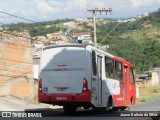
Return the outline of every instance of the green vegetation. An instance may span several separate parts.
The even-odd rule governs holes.
[[[156,98],[154,97],[145,97],[147,98],[142,98],[137,101],[139,102],[151,102],[156,100]]]
[[[151,68],[160,66],[160,46],[160,19],[160,11],[158,11],[153,13],[148,16],[133,22],[122,23],[105,39],[104,39],[107,34],[118,24],[117,22],[113,22],[104,24],[99,24],[97,30],[98,28],[97,36],[98,42],[100,42],[104,45],[109,45],[110,47],[108,51],[113,54],[121,57],[131,62],[135,66],[137,74],[138,73],[142,73],[142,72],[150,70]]]
[[[34,23],[30,24],[24,23],[20,23],[8,25],[9,28],[6,30],[11,31],[21,31],[28,30],[31,36],[31,37],[40,36],[45,36],[47,34],[60,31],[60,29],[65,32],[68,29],[63,26],[62,27],[62,23],[66,22],[75,21],[72,19],[65,18],[67,19],[59,20],[44,22]]]
[[[139,92],[140,96],[144,96],[142,97],[149,96],[160,96],[160,85],[158,86],[159,85],[155,86],[151,86],[141,87],[139,88]]]
[[[160,96],[160,85],[156,85],[158,86],[152,86],[140,87],[139,90],[140,98],[136,100],[138,101],[136,102],[151,102],[157,100],[157,97]]]
[[[109,52],[115,55],[123,58],[133,63],[137,73],[142,73],[142,72],[150,70],[151,68],[160,66],[160,33],[160,11],[156,11],[158,12],[151,13],[148,17],[144,17],[140,19],[133,22],[120,23],[117,27],[118,23],[114,20],[111,21],[106,23],[100,22],[97,25],[97,41],[103,45],[109,45],[108,53]],[[55,21],[38,23],[30,24],[21,23],[9,25],[7,30],[12,31],[21,31],[28,30],[31,36],[32,37],[44,35],[61,30],[64,32],[66,32],[68,28],[63,26],[62,23],[71,21],[75,21],[72,19],[65,19],[63,20],[57,20]],[[90,32],[93,39],[93,27],[88,25],[86,24],[88,23],[80,23],[79,25],[79,29],[74,29],[70,30],[70,34],[74,32]],[[116,25],[117,26],[116,28],[110,35],[106,37],[106,36]]]

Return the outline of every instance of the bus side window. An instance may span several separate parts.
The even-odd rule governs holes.
[[[133,69],[131,67],[130,70],[130,82],[134,84],[135,84],[134,77]]]
[[[116,80],[122,80],[123,78],[123,77],[122,74],[123,76],[122,71],[122,63],[117,61],[115,63],[115,68]]]
[[[114,67],[114,62],[112,58],[106,57],[105,58],[105,68],[106,78],[113,78],[113,75],[114,71],[113,73]]]
[[[95,51],[92,51],[92,71],[94,76],[98,75],[97,74],[96,59],[96,55]]]

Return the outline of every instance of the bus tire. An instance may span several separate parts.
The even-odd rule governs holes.
[[[130,111],[132,106],[133,106],[133,98],[130,99],[130,104],[126,110],[129,111]]]
[[[113,101],[111,95],[108,99],[106,108],[106,112],[112,112],[113,110],[113,106],[112,108]]]
[[[86,110],[90,108],[90,107],[91,106],[87,105],[82,107],[85,109],[86,109]]]
[[[66,105],[64,105],[63,108],[65,113],[75,113],[77,108],[77,107]]]

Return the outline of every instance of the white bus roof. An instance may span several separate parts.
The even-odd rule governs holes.
[[[86,47],[88,45],[80,44],[66,44],[64,45],[56,45],[44,47],[43,50],[55,48],[60,47]]]
[[[81,47],[85,48],[92,49],[106,55],[109,57],[113,58],[115,56],[107,52],[104,52],[104,51],[94,47],[90,45],[80,44],[66,44],[64,45],[56,45],[44,47],[43,50],[55,48],[62,47]]]

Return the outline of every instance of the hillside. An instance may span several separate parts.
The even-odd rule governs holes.
[[[150,13],[149,16],[144,17],[134,20],[136,21],[130,22],[125,22],[119,23],[115,20],[98,21],[97,24],[97,41],[103,45],[109,45],[109,47],[108,51],[113,54],[123,58],[131,62],[132,62],[136,69],[136,72],[139,73],[150,70],[151,68],[160,66],[160,15],[160,11],[155,11],[157,12]],[[67,32],[68,30],[67,26],[63,26],[63,22],[64,23],[72,21],[76,21],[72,19],[66,19],[62,20],[59,20],[47,22],[35,23],[30,24],[22,23],[7,25],[8,29],[6,30],[11,31],[21,31],[28,30],[31,36],[31,37],[40,36],[46,36],[46,34],[60,31]],[[89,31],[92,35],[93,36],[93,32],[92,21],[88,23],[89,22],[84,22],[82,21],[78,26],[77,28],[72,28],[68,34],[70,34],[76,31]],[[118,24],[119,24],[116,28],[110,35],[106,37],[106,35]]]
[[[32,36],[30,37],[41,36],[45,36],[47,34],[60,31],[62,28],[62,31],[65,31],[66,29],[63,25],[62,27],[62,23],[73,21],[75,20],[71,19],[65,18],[67,19],[59,20],[51,21],[41,22],[26,24],[28,23],[22,23],[12,24],[6,25],[4,26],[8,28],[5,30],[10,31],[20,31],[18,32],[26,30],[29,31],[30,35]]]
[[[110,23],[104,25],[102,24],[98,26],[98,31],[97,35],[98,37],[98,41],[105,45],[106,44],[110,46],[111,47],[107,50],[111,53],[121,57],[131,62],[132,62],[136,69],[136,72],[139,73],[150,70],[151,68],[160,66],[160,17],[160,11],[159,11],[152,13],[147,17],[137,20],[133,22],[122,23],[104,40],[102,39],[111,31],[111,27],[112,28],[118,24],[114,22]]]

